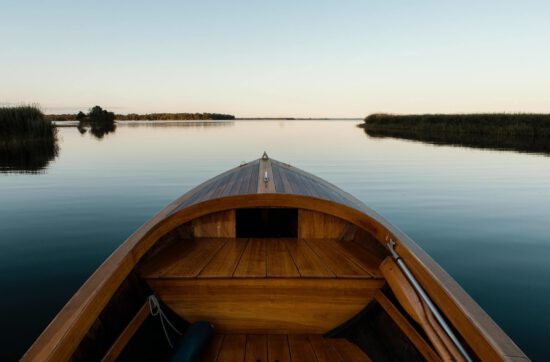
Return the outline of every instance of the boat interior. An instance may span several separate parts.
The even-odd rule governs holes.
[[[207,321],[214,326],[215,334],[204,357],[205,361],[354,361],[407,359],[412,360],[439,359],[429,342],[422,338],[414,323],[394,302],[379,266],[389,254],[371,234],[344,220],[321,212],[295,208],[239,208],[208,214],[176,227],[156,243],[136,268],[136,275],[172,314],[172,318],[191,323]],[[378,333],[374,327],[383,326],[383,333]],[[158,324],[156,334],[161,333]]]
[[[318,177],[269,158],[264,154],[261,159],[243,164],[203,183],[168,205],[127,239],[84,284],[23,356],[24,361],[64,360],[103,361],[144,361],[177,360],[278,362],[297,361],[423,361],[528,360],[514,343],[447,273],[410,239],[357,199]]]

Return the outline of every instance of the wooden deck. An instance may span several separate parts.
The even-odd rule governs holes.
[[[227,335],[215,335],[209,350],[203,360],[205,362],[236,362],[240,361],[247,362],[310,362],[340,361],[361,362],[371,360],[357,346],[344,339],[326,339],[319,335],[261,335],[229,334]]]
[[[354,241],[345,241],[333,239],[244,239],[222,238],[205,238],[179,242],[165,249],[144,263],[141,268],[141,276],[147,279],[160,278],[354,278],[371,279],[382,278],[378,269],[379,260],[359,244]]]
[[[333,239],[269,239],[201,238],[190,240],[180,240],[149,258],[141,267],[141,275],[160,298],[182,317],[189,321],[207,320],[213,322],[219,332],[226,333],[324,333],[350,319],[362,310],[371,300],[384,283],[378,270],[379,259],[355,241],[344,241]]]

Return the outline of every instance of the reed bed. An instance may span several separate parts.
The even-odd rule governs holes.
[[[482,114],[433,114],[411,115],[373,114],[366,117],[361,127],[371,130],[378,130],[399,131],[422,134],[430,133],[435,134],[459,134],[492,135],[516,137],[530,137],[534,138],[545,137],[550,137],[550,114],[518,114],[496,113],[486,113]]]
[[[380,138],[386,137],[404,139],[434,144],[501,150],[509,150],[532,153],[550,154],[550,115],[546,114],[464,114],[452,115],[448,114],[404,115],[374,114],[365,118],[364,123],[359,125],[369,137]]]
[[[12,143],[38,141],[49,141],[54,142],[56,139],[56,129],[50,120],[47,120],[38,107],[32,106],[19,106],[15,107],[0,107],[0,142],[7,143]]]

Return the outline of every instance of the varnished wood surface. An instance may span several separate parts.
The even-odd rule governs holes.
[[[397,250],[430,296],[480,359],[489,360],[528,360],[524,353],[445,271],[415,243],[374,211],[345,192],[314,176],[271,159],[277,193],[257,194],[259,160],[228,171],[217,177],[206,182],[174,201],[147,222],[134,233],[106,260],[75,294],[29,349],[22,359],[38,361],[50,360],[57,361],[68,360],[115,292],[147,251],[163,236],[174,229],[198,217],[239,207],[291,207],[322,212],[338,217],[370,233],[382,246],[390,236],[397,244]],[[321,188],[328,188],[331,196],[308,193],[308,184],[303,187],[304,193],[294,189],[291,178],[277,179],[276,167],[285,168],[287,172],[298,174],[295,179],[303,177],[314,183],[322,184]],[[216,187],[225,183],[223,189]]]
[[[173,212],[176,212],[195,204],[224,197],[250,194],[273,193],[309,196],[331,201],[361,210],[367,210],[363,203],[351,195],[338,188],[334,185],[314,175],[289,165],[272,159],[264,160],[259,159],[234,168],[207,181],[188,192]],[[266,169],[268,173],[268,183],[263,181]]]
[[[229,211],[220,212],[204,216],[200,218],[193,220],[192,225],[192,229],[194,237],[211,238],[236,238],[235,217],[235,210],[227,210]]]
[[[441,361],[441,359],[431,346],[420,334],[394,305],[381,291],[375,295],[375,299],[403,332],[427,361]]]
[[[325,333],[352,318],[364,308],[383,285],[385,281],[378,279],[335,279],[275,278],[233,278],[229,279],[217,278],[209,279],[197,278],[193,279],[183,278],[148,279],[149,285],[156,295],[174,311],[188,321],[193,322],[207,320],[213,323],[218,331],[229,333]]]
[[[141,275],[145,278],[232,278],[309,278],[382,278],[378,268],[378,259],[351,241],[342,241],[335,239],[254,239],[201,238],[192,240],[180,240],[144,262],[141,268]]]
[[[369,357],[354,344],[344,339],[328,339],[316,334],[231,334],[215,335],[214,340],[202,362],[226,361],[237,362],[241,361],[246,362],[357,362],[370,361]]]
[[[345,232],[349,224],[341,219],[327,214],[301,209],[299,211],[298,234],[298,238],[305,239],[333,238],[334,239],[340,238]]]
[[[273,178],[273,171],[271,165],[271,159],[263,160],[261,158],[259,168],[258,182],[257,193],[276,193],[276,189],[275,184]],[[265,178],[267,173],[267,179]]]
[[[102,362],[116,361],[120,354],[126,346],[130,340],[150,314],[149,305],[147,301],[140,309],[134,317],[113,344],[102,359]]]

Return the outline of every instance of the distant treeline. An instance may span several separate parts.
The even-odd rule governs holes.
[[[406,115],[374,114],[366,117],[360,127],[364,128],[366,134],[372,137],[388,137],[415,140],[435,144],[443,144],[473,147],[543,153],[550,153],[550,114],[440,114]]]
[[[126,115],[118,114],[115,115],[115,120],[147,120],[151,121],[160,120],[234,120],[235,116],[231,115],[214,113],[162,113],[140,114],[131,113]],[[51,114],[46,116],[49,120],[64,121],[77,121],[77,114]]]

